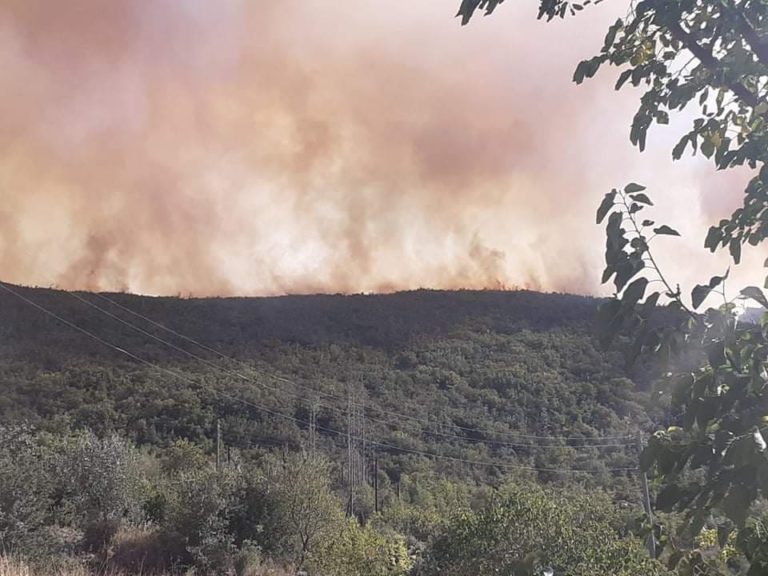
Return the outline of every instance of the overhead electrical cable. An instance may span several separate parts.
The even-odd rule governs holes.
[[[546,441],[574,442],[583,441],[585,446],[594,446],[585,442],[596,441],[624,440],[626,445],[634,444],[634,435],[615,435],[591,437],[577,436],[555,436],[533,435],[504,431],[491,431],[453,424],[454,427],[460,430],[487,435],[494,435],[515,438]],[[103,294],[93,292],[93,295],[134,316],[141,319],[202,349],[212,353],[227,361],[244,365],[244,363],[224,354],[217,350],[119,303]],[[262,370],[256,370],[260,373],[268,377],[306,390],[311,393],[318,394],[346,403],[347,399],[331,393],[321,391],[286,377],[266,372]],[[412,415],[391,411],[375,406],[364,406],[368,409],[397,418],[411,420],[423,424],[430,425],[434,423]],[[85,301],[90,305],[97,306],[89,301]],[[118,317],[118,321],[126,322]],[[623,445],[617,442],[616,446]],[[460,438],[467,437],[455,435]]]
[[[195,386],[200,384],[184,375],[156,364],[115,344],[72,322],[21,294],[0,281],[0,288],[38,310],[99,343],[132,359]],[[593,472],[586,470],[537,467],[499,462],[469,460],[430,452],[406,448],[366,439],[368,443],[383,448],[400,452],[421,455],[432,458],[477,465],[489,466],[508,469],[519,469],[543,472],[562,473],[588,473]],[[226,393],[219,390],[211,389],[213,393],[227,399],[238,402],[262,412],[308,426],[307,421],[284,414]],[[316,428],[335,435],[348,436],[348,432],[338,430],[322,426]],[[610,472],[632,472],[638,469],[627,467],[605,468]]]
[[[240,372],[230,370],[176,345],[168,340],[161,338],[126,320],[108,311],[74,292],[68,292],[73,298],[102,313],[116,321],[144,335],[213,369],[221,371],[233,377],[241,379],[280,393],[289,393],[304,400],[304,397],[296,393],[269,386]],[[609,448],[623,447],[625,444],[611,443],[605,444],[565,445],[547,445],[504,441],[481,438],[474,438],[446,432],[434,431],[422,428],[419,432],[427,435],[451,438],[470,443],[512,447],[513,448],[545,448],[553,449],[566,447],[575,448]],[[342,413],[346,413],[346,409],[331,405],[317,403],[321,406]],[[393,426],[392,422],[369,416],[365,416],[369,420]],[[299,386],[299,384],[285,378],[285,380]]]

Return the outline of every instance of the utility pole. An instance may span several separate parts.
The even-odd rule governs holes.
[[[216,470],[220,472],[221,466],[221,447],[222,449],[221,432],[220,419],[217,419],[217,426],[216,449]]]
[[[373,479],[374,495],[374,509],[375,513],[379,513],[379,503],[378,480],[378,461],[377,457],[374,457]]]
[[[348,465],[347,470],[348,504],[348,515],[353,517],[355,494],[357,488],[368,481],[367,475],[368,471],[365,459],[366,442],[365,437],[365,419],[363,394],[357,391],[354,385],[350,383],[348,389],[347,430]]]
[[[365,400],[364,395],[361,393],[359,402],[357,404],[357,415],[358,423],[357,428],[359,436],[359,469],[360,475],[359,480],[359,484],[367,483],[366,474],[366,441],[365,418],[364,410],[365,406],[364,402]]]
[[[309,426],[310,446],[310,455],[314,458],[316,454],[317,423],[317,419],[318,405],[317,400],[313,400],[310,410],[310,422]]]
[[[649,553],[652,559],[656,557],[655,523],[650,497],[650,493],[646,473],[642,470],[640,470],[640,477],[643,500],[643,505],[651,527],[650,536],[647,543]],[[638,457],[642,454],[643,448],[643,441],[642,436],[638,434],[637,439]]]
[[[354,497],[353,474],[354,467],[353,460],[352,430],[353,414],[353,408],[352,393],[351,388],[348,391],[347,427],[347,442],[348,456],[347,483],[348,493],[347,516],[352,517],[354,514]]]

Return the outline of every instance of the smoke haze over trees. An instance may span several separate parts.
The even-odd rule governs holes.
[[[5,75],[0,101],[0,264],[4,280],[36,285],[173,294],[209,295],[381,291],[415,288],[483,288],[520,287],[584,293],[596,292],[601,256],[580,250],[572,238],[598,241],[600,234],[590,223],[594,203],[603,191],[628,177],[668,188],[664,207],[687,215],[678,225],[690,240],[678,262],[719,270],[718,258],[698,253],[696,240],[713,214],[736,205],[742,187],[738,177],[716,178],[707,166],[691,160],[672,171],[664,143],[675,139],[663,131],[654,152],[638,159],[626,140],[626,127],[634,107],[633,96],[615,99],[608,78],[578,89],[569,82],[575,63],[596,51],[616,8],[601,6],[578,22],[548,26],[533,21],[535,4],[516,3],[480,25],[461,30],[441,0],[392,5],[368,0],[354,10],[317,1],[272,3],[227,2],[113,2],[108,9],[95,0],[60,3],[18,0],[0,6],[0,63]]]

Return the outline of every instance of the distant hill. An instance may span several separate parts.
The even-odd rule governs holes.
[[[103,294],[109,299],[208,344],[240,350],[274,340],[309,345],[335,342],[392,348],[401,346],[418,337],[440,337],[462,328],[508,333],[523,329],[548,330],[559,327],[586,328],[593,320],[597,301],[592,298],[562,294],[546,294],[529,291],[445,291],[420,290],[384,295],[312,295],[248,298],[193,298],[147,297],[124,294]],[[60,346],[68,354],[91,354],[105,351],[74,334],[71,329],[0,290],[0,342],[9,354],[30,344],[36,347],[43,342],[55,349]],[[123,332],[122,327],[60,290],[13,287],[25,296],[88,329],[95,329],[105,336]],[[99,306],[109,307],[109,303],[83,293]]]
[[[179,436],[211,444],[219,419],[227,444],[242,450],[268,450],[278,445],[294,449],[307,445],[312,402],[319,401],[317,420],[321,447],[342,453],[347,425],[347,392],[353,390],[365,416],[368,449],[379,453],[388,472],[394,475],[429,464],[449,474],[492,474],[494,467],[472,465],[476,462],[542,468],[541,475],[555,480],[559,475],[545,470],[578,468],[589,481],[606,482],[626,474],[610,470],[634,466],[637,458],[627,447],[583,448],[584,443],[602,444],[600,437],[630,436],[653,425],[661,414],[627,377],[621,353],[602,353],[591,334],[598,300],[579,296],[518,291],[418,291],[384,295],[320,295],[261,298],[154,298],[120,294],[97,295],[8,286],[20,295],[116,347],[108,347],[0,289],[0,422],[24,422],[47,429],[88,427],[97,431],[120,430],[141,444],[162,445]],[[136,313],[178,332],[168,333]],[[206,347],[235,359],[228,361]],[[202,359],[189,358],[178,347]],[[103,308],[98,311],[79,299]],[[165,345],[147,334],[169,341]],[[537,448],[542,442],[556,448]]]

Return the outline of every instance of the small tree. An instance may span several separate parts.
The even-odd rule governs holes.
[[[228,566],[234,547],[233,537],[229,530],[236,492],[239,479],[236,472],[228,469],[217,471],[210,466],[197,470],[186,470],[173,477],[173,488],[169,494],[164,528],[187,557],[181,559],[213,573]]]
[[[58,479],[63,484],[66,502],[71,506],[75,524],[84,531],[84,543],[89,550],[105,552],[124,521],[140,516],[141,486],[137,452],[131,443],[115,435],[101,439],[88,432],[65,441],[61,447],[57,465]]]
[[[355,519],[350,519],[343,526],[340,532],[322,543],[319,551],[314,556],[311,564],[319,573],[331,576],[356,576],[364,574],[368,576],[405,576],[410,570],[412,563],[405,541],[401,536],[389,535],[375,529],[369,524],[361,528]]]
[[[211,463],[209,458],[200,446],[184,439],[177,439],[163,452],[160,461],[161,470],[166,475],[171,476],[190,471],[199,471],[209,467]]]
[[[15,428],[0,427],[0,551],[26,553],[40,551],[41,532],[48,519],[48,511],[51,505],[52,481],[48,466],[49,458],[32,433],[24,428]]]
[[[320,542],[331,534],[336,533],[343,519],[342,504],[330,489],[330,463],[326,458],[319,456],[311,456],[304,454],[290,454],[282,461],[275,459],[270,461],[267,467],[267,476],[268,492],[275,502],[275,516],[271,519],[269,527],[278,539],[278,547],[295,560],[297,566],[301,567]]]
[[[621,537],[612,525],[613,518],[611,501],[594,495],[589,497],[550,493],[537,486],[516,487],[512,485],[493,497],[487,505],[477,512],[460,513],[435,540],[427,552],[420,574],[448,576],[473,576],[477,574],[497,574],[515,576],[542,574],[547,567],[552,568],[555,574],[566,574],[570,576],[592,576],[598,574],[617,576],[649,576],[667,574],[666,570],[658,563],[649,559],[640,542]]]

